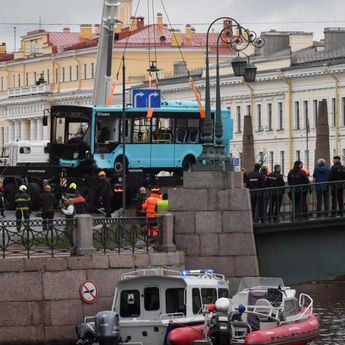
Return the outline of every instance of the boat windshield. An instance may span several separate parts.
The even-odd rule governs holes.
[[[284,286],[283,280],[281,278],[271,277],[243,277],[241,281],[238,290],[238,292],[243,291],[243,290],[255,287],[274,288],[279,288],[277,287],[283,288]]]

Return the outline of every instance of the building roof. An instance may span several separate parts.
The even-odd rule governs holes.
[[[206,33],[198,33],[193,30],[190,40],[185,33],[182,33],[174,31],[165,26],[160,26],[156,24],[152,25],[148,25],[131,32],[126,27],[119,35],[119,39],[114,42],[114,47],[123,48],[127,45],[127,48],[141,48],[156,47],[157,49],[164,48],[173,47],[172,43],[175,35],[181,35],[181,39],[182,43],[181,48],[187,49],[200,48],[204,49],[206,44]],[[64,51],[73,50],[78,50],[95,46],[97,46],[98,40],[98,36],[88,41],[75,44],[65,48]],[[219,33],[210,33],[209,38],[209,44],[210,50],[215,52],[218,34]],[[229,46],[221,43],[220,44],[220,53],[225,54],[233,55],[236,51]]]
[[[14,58],[14,54],[0,54],[0,62],[4,62],[13,60]]]
[[[79,32],[47,32],[48,36],[48,41],[49,45],[53,46],[54,52],[54,53],[58,53],[62,52],[66,48],[73,45],[80,43],[81,41]]]

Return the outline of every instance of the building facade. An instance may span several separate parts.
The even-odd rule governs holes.
[[[233,76],[230,64],[222,64],[221,87],[222,107],[230,107],[234,124],[234,137],[231,143],[232,158],[242,158],[243,122],[244,115],[251,115],[253,124],[255,147],[255,160],[267,164],[271,170],[275,164],[281,164],[285,176],[292,167],[295,160],[302,160],[306,167],[313,170],[315,159],[323,157],[315,157],[316,125],[319,101],[326,99],[328,107],[328,118],[330,130],[330,155],[339,155],[345,161],[345,40],[339,48],[339,40],[334,40],[338,45],[335,49],[325,50],[308,38],[309,34],[293,33],[293,39],[287,40],[288,50],[284,44],[281,55],[274,51],[270,51],[268,56],[263,54],[256,57],[255,63],[259,71],[254,83],[245,83],[242,78]],[[163,92],[167,98],[189,99],[193,96],[190,91],[176,81],[174,85],[165,85]],[[214,106],[215,100],[215,79],[211,78],[211,98]],[[325,36],[332,36],[330,31],[335,31],[337,35],[345,29],[325,29]],[[200,90],[204,91],[205,82],[202,78],[197,84]],[[274,32],[275,39],[279,33]],[[301,44],[303,49],[297,49]],[[289,36],[286,32],[282,36]],[[211,72],[214,76],[214,67]],[[274,43],[271,47],[277,47]]]

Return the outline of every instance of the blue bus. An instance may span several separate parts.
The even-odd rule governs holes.
[[[126,122],[123,130],[122,119],[122,107],[114,106],[108,107],[66,106],[51,106],[51,140],[49,149],[51,161],[58,163],[61,167],[76,168],[88,165],[100,169],[112,170],[119,174],[123,168],[123,154],[122,133],[125,129],[125,141],[126,169],[163,171],[190,170],[202,150],[202,140],[201,135],[203,128],[204,120],[200,118],[199,108],[196,102],[163,101],[161,107],[155,109],[151,118],[147,116],[148,109],[128,107],[126,109]],[[228,109],[222,109],[223,133],[223,142],[228,156],[233,130],[233,123]],[[212,109],[212,121],[214,118],[214,109]]]

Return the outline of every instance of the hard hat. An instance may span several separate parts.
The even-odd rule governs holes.
[[[75,184],[74,182],[69,185],[69,189],[73,189],[76,190],[77,188],[76,182]]]
[[[106,173],[104,171],[100,171],[98,174],[99,177],[106,176]]]
[[[44,191],[50,192],[51,190],[51,186],[47,184],[47,185],[44,186]]]
[[[25,185],[21,185],[19,188],[20,191],[25,192],[27,191],[27,187]]]
[[[146,193],[146,188],[144,187],[140,187],[139,192],[139,193],[144,194]]]

